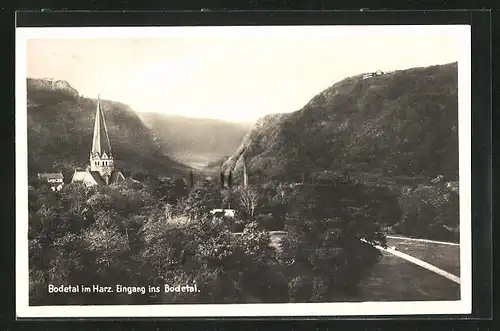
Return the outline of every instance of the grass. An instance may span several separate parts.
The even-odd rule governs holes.
[[[459,246],[445,245],[446,244],[429,243],[406,240],[387,238],[388,246],[395,246],[397,250],[429,263],[439,268],[460,277],[460,250]]]
[[[373,268],[371,276],[360,284],[359,301],[426,301],[449,300],[460,300],[460,285],[453,282],[443,277],[384,251],[382,260]]]
[[[384,251],[380,262],[373,268],[371,276],[362,282],[359,297],[360,301],[424,301],[447,300],[460,300],[460,285],[453,282],[443,277]],[[455,275],[460,276],[460,261],[459,246],[455,246],[433,243],[429,243],[400,239],[387,238],[388,246],[394,246],[397,250],[436,266]]]

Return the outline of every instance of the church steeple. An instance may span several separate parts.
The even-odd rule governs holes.
[[[94,156],[103,156],[105,153],[108,157],[112,155],[111,154],[111,146],[109,138],[106,124],[104,116],[101,105],[100,95],[98,95],[96,114],[94,127],[93,138],[92,151],[91,151]]]
[[[111,147],[104,115],[101,104],[100,95],[98,95],[96,114],[94,127],[92,147],[90,154],[90,170],[99,172],[101,176],[105,181],[107,185],[114,168],[114,162],[112,154]]]

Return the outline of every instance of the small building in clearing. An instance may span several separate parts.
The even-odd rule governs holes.
[[[217,213],[224,213],[224,216],[227,217],[233,218],[235,214],[235,210],[233,209],[214,209],[209,212],[213,215],[215,215]]]

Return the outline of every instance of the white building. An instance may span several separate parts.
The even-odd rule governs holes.
[[[64,184],[64,178],[62,174],[63,173],[38,173],[38,177],[39,179],[44,181],[49,184],[49,185],[53,191],[57,191],[61,190]]]
[[[235,214],[235,210],[233,209],[214,209],[209,212],[213,215],[216,213],[220,213],[224,212],[224,216],[233,218]]]

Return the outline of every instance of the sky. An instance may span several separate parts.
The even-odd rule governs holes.
[[[55,33],[48,37],[40,36],[27,40],[27,76],[33,78],[51,78],[66,81],[84,96],[118,101],[130,105],[136,112],[153,112],[242,122],[255,120],[267,114],[297,111],[305,105],[311,98],[336,82],[350,76],[366,72],[405,69],[453,62],[459,59],[459,38],[445,29],[415,29],[406,33],[396,26],[379,32],[372,27],[357,33],[344,32],[320,33],[318,29],[276,29],[254,33],[239,33],[237,28],[226,33],[197,29],[205,33],[169,33],[165,35],[133,33],[128,38],[122,33],[88,35],[65,33],[59,38]]]

